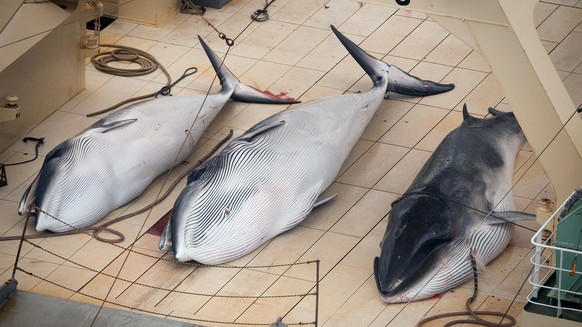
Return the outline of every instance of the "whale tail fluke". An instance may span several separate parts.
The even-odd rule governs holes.
[[[407,73],[395,66],[390,65],[368,54],[357,45],[340,32],[331,24],[332,31],[348,51],[351,55],[371,78],[375,87],[381,86],[386,83],[386,92],[393,92],[405,95],[414,96],[427,96],[441,93],[449,91],[454,88],[454,84],[442,84],[427,80],[423,80]]]
[[[386,75],[387,65],[380,60],[368,54],[352,41],[336,29],[334,25],[330,25],[333,32],[342,44],[372,80],[375,88],[385,83],[384,79]]]
[[[453,84],[441,84],[428,80],[424,80],[409,74],[403,71],[397,67],[389,64],[388,77],[388,86],[387,91],[395,92],[395,93],[412,96],[428,96],[443,93],[451,90],[456,86]]]
[[[234,100],[242,102],[256,103],[273,104],[291,104],[301,102],[291,98],[282,95],[276,95],[266,91],[261,91],[250,86],[243,84],[239,80],[226,66],[223,62],[203,40],[199,35],[198,38],[211,63],[219,78],[222,87],[222,91],[228,91],[233,90],[231,97]]]

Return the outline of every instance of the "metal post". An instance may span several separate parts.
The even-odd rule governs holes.
[[[320,292],[319,292],[320,272],[320,259],[316,260],[316,296],[315,315],[315,327],[319,326],[318,325],[318,314],[319,298]]]
[[[25,223],[23,229],[21,237],[16,256],[14,265],[11,279],[14,281],[17,268],[18,262],[23,244],[27,226],[29,221],[30,213],[30,208],[29,209],[25,219]]]
[[[536,236],[536,250],[535,257],[533,280],[533,288],[534,286],[533,293],[535,298],[539,297],[538,296],[539,286],[539,281],[540,261],[541,254],[543,250],[543,249],[540,244],[541,244],[541,233],[538,232]]]
[[[8,185],[7,181],[7,177],[5,169],[5,165],[2,163],[0,163],[0,187]]]
[[[557,317],[560,317],[562,314],[561,304],[562,280],[563,261],[564,251],[560,250],[560,260],[558,272],[558,296],[557,303],[558,301],[557,313]]]

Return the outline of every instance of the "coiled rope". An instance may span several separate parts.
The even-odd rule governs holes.
[[[97,70],[110,74],[118,76],[129,77],[142,76],[151,73],[160,68],[165,75],[167,79],[165,87],[170,87],[172,80],[170,74],[166,69],[155,57],[144,51],[139,49],[127,46],[111,44],[100,44],[100,47],[113,48],[111,50],[99,53],[91,57],[91,61]],[[114,105],[99,111],[87,114],[87,118],[106,113],[119,107],[125,104],[157,96],[158,92],[154,92],[147,94],[130,98],[120,102]],[[140,68],[117,68],[108,64],[114,62],[121,62],[134,63],[140,66]]]

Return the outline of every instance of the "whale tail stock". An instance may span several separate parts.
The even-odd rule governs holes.
[[[454,84],[442,84],[427,80],[423,80],[407,73],[395,66],[386,63],[368,54],[357,45],[340,32],[331,24],[332,31],[348,51],[351,55],[371,78],[375,87],[377,87],[385,83],[384,79],[387,79],[386,92],[394,92],[400,94],[412,96],[428,96],[446,92],[454,89]]]
[[[222,88],[221,92],[233,90],[231,97],[234,100],[251,103],[276,104],[291,104],[298,103],[301,101],[296,101],[295,99],[273,94],[267,91],[261,91],[243,83],[229,70],[223,62],[203,40],[199,35],[198,37],[200,42],[211,63],[219,78]]]

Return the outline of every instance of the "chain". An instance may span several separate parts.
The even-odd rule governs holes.
[[[302,297],[316,295],[316,293],[295,294],[277,295],[261,296],[253,295],[255,296],[235,295],[220,295],[191,292],[182,291],[169,289],[141,283],[117,277],[120,280],[128,283],[146,287],[158,290],[165,291],[173,292],[182,294],[209,297],[232,298],[251,298],[255,299],[264,298],[279,298]],[[99,271],[79,263],[73,261],[68,259],[37,244],[25,239],[24,241],[29,244],[33,246],[54,256],[76,265],[87,270],[103,275],[107,277],[116,278],[115,276]]]
[[[125,250],[147,257],[155,259],[159,259],[168,262],[194,266],[199,267],[209,267],[224,268],[247,269],[269,268],[276,267],[285,267],[306,264],[312,264],[316,262],[316,260],[312,260],[300,262],[292,263],[287,263],[271,265],[249,265],[245,266],[225,265],[211,265],[199,263],[189,262],[181,262],[177,260],[159,258],[155,256],[144,253],[126,248],[114,243],[106,243],[119,248]],[[82,233],[91,237],[95,237],[91,234],[86,232],[87,229],[81,229],[77,227],[73,226],[66,222],[52,215],[35,205],[34,208],[39,211],[61,223],[73,229],[79,233]]]
[[[122,307],[128,309],[150,314],[157,316],[161,314],[158,312],[147,310],[126,305],[104,299],[78,291],[76,291],[70,288],[65,286],[41,277],[33,273],[27,271],[19,267],[16,268],[16,269],[26,274],[34,277],[40,280],[69,291],[78,294],[106,303]],[[252,323],[234,322],[211,320],[201,319],[174,315],[170,314],[165,317],[208,323],[228,324],[232,325],[263,326],[270,326],[270,323]],[[314,322],[297,322],[293,323],[284,323],[290,325],[314,325]]]
[[[226,34],[220,31],[209,21],[203,16],[201,16],[202,19],[216,32],[217,32],[220,39],[225,40],[225,44],[226,42],[227,46],[232,47],[234,44],[234,40],[229,38],[227,38]]]

